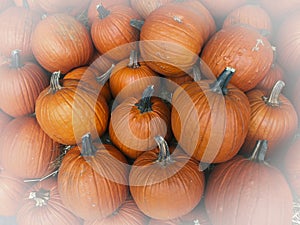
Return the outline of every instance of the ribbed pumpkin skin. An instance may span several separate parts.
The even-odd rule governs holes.
[[[263,80],[258,83],[256,87],[257,88],[262,89],[268,91],[270,91],[275,84],[278,80],[284,80],[285,78],[285,73],[282,68],[278,63],[273,63],[271,67],[269,71],[268,71],[266,75],[263,79]]]
[[[274,167],[250,161],[237,155],[234,159],[216,166],[210,175],[206,188],[205,197],[205,205],[209,217],[213,225],[239,225],[243,224],[252,225],[264,225],[268,224],[276,225],[291,224],[293,202],[290,189],[284,177],[279,170]]]
[[[105,218],[101,220],[90,221],[86,221],[85,220],[84,225],[143,225],[148,223],[148,217],[147,217],[140,211],[135,202],[131,199],[127,199],[114,213]]]
[[[110,11],[110,14],[102,20],[99,16],[93,22],[91,28],[91,36],[96,49],[101,53],[113,60],[118,61],[129,57],[131,50],[136,48],[136,43],[139,39],[139,31],[135,28],[130,25],[130,19],[140,19],[139,14],[130,7],[125,5],[114,5],[106,9]]]
[[[214,81],[206,80],[182,85],[183,86],[177,88],[173,94],[172,100],[171,123],[172,130],[176,139],[185,152],[199,160],[210,163],[211,162],[217,163],[229,160],[236,155],[243,143],[246,136],[250,119],[250,106],[246,95],[236,87],[230,84],[228,86],[228,94],[224,96],[211,91],[209,85]]]
[[[22,179],[17,178],[8,173],[1,167],[0,172],[0,202],[1,200],[0,209],[0,215],[3,216],[15,216],[20,206],[25,194],[27,190],[30,186],[28,184],[24,183]]]
[[[131,7],[135,9],[144,19],[147,18],[147,17],[151,12],[165,4],[172,1],[173,0],[130,0]]]
[[[112,143],[118,147],[124,154],[130,158],[135,159],[145,151],[154,149],[157,145],[154,139],[155,136],[159,135],[163,136],[167,139],[169,139],[171,134],[170,125],[170,110],[166,104],[161,99],[154,97],[151,98],[152,110],[147,112],[142,113],[135,104],[139,102],[139,99],[133,97],[129,97],[112,111],[109,126],[109,132]]]
[[[203,23],[202,16],[192,9],[177,3],[167,3],[156,10],[147,17],[140,33],[140,40],[139,44],[141,56],[150,68],[159,73],[166,76],[181,76],[190,70],[198,58],[198,55],[205,41],[205,32],[207,29],[206,24]]]
[[[267,155],[270,156],[273,154],[273,149],[275,150],[277,145],[291,137],[296,132],[298,124],[298,117],[293,105],[291,103],[285,96],[281,94],[279,98],[280,106],[276,107],[272,106],[266,104],[262,97],[266,96],[266,92],[258,89],[254,89],[247,93],[251,109],[251,114],[249,128],[245,141],[242,147],[240,152],[244,154],[251,154],[251,152],[254,147],[257,140],[262,139],[268,140],[268,145],[269,147]]]
[[[90,61],[89,64],[89,66],[95,69],[101,74],[103,74],[108,71],[114,62],[114,61],[110,59],[104,55],[102,55],[96,50],[95,49],[93,56]]]
[[[57,182],[56,178],[49,178],[35,184],[27,190],[22,199],[23,200],[17,213],[16,218],[18,225],[56,225],[54,224],[63,225],[81,225],[81,220],[66,209],[61,200],[60,196],[58,192]],[[30,199],[29,197],[31,193],[41,192],[43,193],[44,191],[49,192],[49,200],[45,200],[45,205],[41,205],[37,206],[37,201],[34,199]]]
[[[52,73],[56,71],[61,71],[62,75],[68,72],[72,69],[87,64],[92,56],[93,52],[93,47],[90,35],[84,25],[79,22],[75,18],[64,13],[54,14],[47,17],[38,23],[32,35],[32,50],[35,57],[42,67]]]
[[[199,164],[195,159],[191,158],[179,149],[175,149],[171,155],[171,162],[169,161],[164,165],[157,161],[158,157],[158,152],[157,149],[152,151],[148,151],[139,156],[134,162],[129,175],[129,179],[130,191],[134,200],[142,212],[154,219],[167,220],[173,219],[189,213],[199,203],[204,191],[205,182],[203,172],[199,168]]]
[[[76,146],[69,151],[65,156],[62,162],[58,176],[58,186],[60,195],[64,205],[72,212],[76,215],[86,220],[92,220],[104,218],[108,216],[118,209],[126,199],[128,194],[128,171],[126,159],[116,148],[111,145],[108,145],[94,144],[98,150],[94,156],[81,156],[80,151],[80,147]]]
[[[0,134],[1,132],[4,128],[13,118],[8,115],[5,113],[0,109]]]
[[[13,68],[8,65],[4,65],[0,66],[0,108],[8,114],[14,117],[23,116],[34,113],[35,109],[35,104],[36,100],[41,92],[48,86],[49,82],[49,78],[44,71],[38,64],[30,62],[25,62],[24,65],[19,68]]]
[[[0,28],[1,32],[0,41],[0,52],[9,58],[11,51],[17,49],[21,50],[20,55],[25,60],[29,60],[33,59],[32,44],[33,42],[31,38],[36,27],[40,20],[40,15],[33,11],[26,9],[22,7],[13,6],[8,8],[0,14]]]
[[[40,178],[52,172],[55,168],[53,162],[60,155],[60,150],[57,144],[42,130],[34,116],[26,116],[22,117],[19,117],[11,121],[5,128],[1,134],[0,140],[0,158],[1,164],[8,172],[14,176],[24,178]]]
[[[205,46],[201,54],[201,58],[211,70],[216,77],[222,72],[225,67],[231,67],[237,70],[236,71],[230,82],[240,89],[245,92],[253,88],[263,79],[270,68],[273,61],[273,51],[271,45],[267,39],[254,30],[240,25],[233,26],[227,27],[220,30],[212,36]]]

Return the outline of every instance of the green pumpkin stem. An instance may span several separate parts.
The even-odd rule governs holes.
[[[96,77],[96,81],[100,84],[104,85],[110,77],[111,74],[115,66],[115,64],[112,64],[110,68],[103,74],[99,76]]]
[[[130,25],[135,28],[139,30],[141,30],[143,25],[144,25],[144,21],[142,20],[135,19],[131,19],[130,21]]]
[[[154,138],[158,146],[159,150],[159,152],[157,162],[161,163],[164,166],[166,166],[169,161],[170,163],[171,159],[169,148],[167,143],[163,137],[161,136],[155,136]]]
[[[61,75],[60,71],[55,71],[57,72],[53,72],[50,79],[50,88],[49,92],[51,92],[53,94],[60,90],[63,87],[60,84],[60,73]]]
[[[273,106],[276,107],[280,105],[279,97],[281,93],[283,88],[284,88],[285,84],[282,80],[280,80],[276,82],[272,89],[270,96],[268,98],[264,97],[264,99],[267,105]]]
[[[109,15],[110,15],[110,11],[105,8],[102,4],[103,3],[101,3],[97,5],[96,8],[98,12],[99,16],[100,19],[104,19],[105,18]]]
[[[15,49],[17,50],[13,50],[11,53],[11,68],[15,68],[16,69],[22,67],[20,53],[21,50]]]
[[[226,67],[223,71],[218,77],[216,81],[210,85],[210,87],[211,91],[212,91],[219,94],[227,95],[228,91],[227,86],[236,70],[230,67]]]
[[[42,189],[38,190],[40,191],[30,192],[29,197],[29,199],[31,199],[35,200],[36,203],[35,206],[40,207],[47,205],[47,204],[50,199],[50,191]]]
[[[92,140],[92,138],[90,133],[85,134],[82,138],[82,143],[81,156],[94,156],[97,151],[97,148],[93,145]]]
[[[138,54],[136,50],[132,50],[130,54],[129,62],[127,66],[130,68],[135,69],[140,67],[140,64],[138,62]]]
[[[266,140],[258,140],[256,143],[254,150],[250,158],[251,161],[254,161],[259,163],[263,163],[265,162],[265,158],[268,148],[268,141]]]
[[[139,102],[134,105],[141,111],[139,112],[143,113],[147,112],[152,111],[152,107],[151,98],[154,92],[154,85],[149,85],[144,91],[142,97]]]

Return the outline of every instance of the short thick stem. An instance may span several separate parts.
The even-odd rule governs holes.
[[[268,141],[266,140],[258,140],[256,144],[253,152],[250,158],[251,161],[255,161],[256,162],[261,163],[265,162],[265,158],[268,148]]]
[[[99,18],[102,19],[103,19],[110,15],[110,11],[105,8],[104,7],[102,4],[100,4],[96,6],[97,12],[98,10]]]
[[[20,54],[20,50],[13,50],[11,53],[11,68],[18,68],[22,67]]]
[[[158,162],[162,165],[164,166],[168,165],[166,164],[171,161],[171,158],[169,148],[167,143],[163,137],[161,136],[155,136],[155,140],[157,144],[159,149],[159,153],[157,161]]]
[[[275,85],[273,87],[270,95],[269,98],[265,98],[266,104],[271,106],[275,106],[275,107],[280,105],[279,97],[281,93],[283,88],[284,88],[285,84],[283,81],[279,80],[280,81],[277,81]]]
[[[101,75],[96,77],[96,80],[99,84],[104,85],[110,77],[113,70],[115,66],[115,64],[112,64],[112,65],[105,73]]]
[[[81,155],[84,156],[94,156],[97,151],[96,147],[94,146],[92,142],[92,138],[90,133],[88,133],[82,137],[82,144]]]
[[[139,68],[140,66],[138,62],[138,54],[136,50],[132,50],[130,54],[129,62],[127,66],[130,68],[135,69],[135,68]]]
[[[202,78],[201,72],[198,64],[197,64],[195,65],[194,65],[192,69],[193,77],[194,81],[200,81]]]
[[[38,191],[34,192],[30,192],[29,197],[29,199],[31,199],[35,200],[36,204],[37,207],[41,207],[47,205],[47,204],[50,199],[50,191],[44,190],[45,189],[41,189]]]
[[[130,25],[135,28],[139,30],[141,30],[143,25],[144,25],[144,21],[143,20],[131,19],[130,21]]]
[[[211,91],[220,94],[227,95],[228,91],[227,86],[236,70],[230,67],[226,67],[223,71],[218,77],[216,81],[210,85],[210,87]]]
[[[52,76],[51,74],[50,83],[50,88],[49,92],[53,93],[53,94],[60,90],[62,88],[59,81],[60,77],[60,71],[55,71],[57,72],[53,72]]]
[[[154,92],[154,85],[150,85],[152,86],[148,86],[143,93],[141,100],[137,103],[134,105],[139,109],[141,113],[143,113],[147,112],[152,111],[152,107],[151,98]]]

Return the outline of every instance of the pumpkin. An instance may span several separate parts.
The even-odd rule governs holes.
[[[122,5],[116,5],[106,8],[101,4],[96,7],[100,15],[93,22],[91,28],[91,36],[96,49],[102,54],[105,54],[105,56],[111,58],[112,60],[119,61],[128,57],[129,57],[131,50],[136,48],[136,42],[139,38],[139,31],[133,27],[130,26],[130,19],[139,19],[140,17],[137,12],[128,6]]]
[[[67,152],[62,161],[58,175],[58,188],[63,204],[72,212],[85,220],[89,220],[102,219],[110,215],[118,209],[125,201],[128,195],[128,172],[127,161],[120,151],[111,145],[99,143],[92,143],[91,134],[87,134],[82,137],[82,145],[73,147]]]
[[[142,225],[147,224],[148,220],[148,217],[147,217],[140,211],[135,202],[131,199],[127,199],[117,210],[107,217],[101,220],[90,221],[86,221],[85,220],[84,225],[108,225],[106,224],[113,225]]]
[[[13,0],[2,0],[0,4],[0,12],[1,12],[10,7],[14,5],[14,4]]]
[[[129,182],[131,195],[141,211],[148,216],[155,219],[168,220],[185,215],[194,209],[200,201],[204,191],[205,182],[203,173],[199,167],[198,161],[188,156],[178,147],[173,150],[171,155],[168,145],[161,135],[154,138],[158,144],[158,148],[154,150],[145,152],[135,160],[129,174]]]
[[[204,203],[204,197],[199,204],[189,213],[181,217],[180,220],[181,220],[183,224],[190,224],[194,223],[194,225],[211,225],[210,221],[207,214]]]
[[[103,134],[107,128],[109,113],[109,109],[104,97],[99,96],[95,91],[89,89],[77,87],[76,85],[64,86],[60,84],[60,72],[54,72],[51,77],[50,86],[41,92],[36,102],[36,117],[42,129],[54,140],[59,143],[67,145],[74,145],[81,142],[81,138],[85,133],[90,132],[93,138],[94,139]]]
[[[3,131],[2,130],[0,141],[0,156],[1,165],[12,175],[16,177],[27,178],[39,178],[49,174],[56,169],[54,163],[53,163],[60,154],[60,150],[58,144],[56,143],[42,130],[34,116],[22,116],[14,119],[8,123]]]
[[[141,27],[139,45],[141,56],[151,69],[165,76],[181,76],[190,71],[197,60],[200,52],[205,41],[206,41],[208,28],[203,16],[190,7],[185,7],[181,4],[175,3],[167,3],[152,12],[146,19]],[[139,27],[138,22],[132,21],[132,26]]]
[[[0,41],[0,52],[7,57],[10,57],[12,51],[16,49],[20,49],[20,55],[24,61],[31,60],[34,58],[32,48],[33,41],[32,38],[33,33],[37,25],[40,21],[40,16],[38,13],[23,7],[12,6],[3,11],[0,15],[0,28],[1,32]]]
[[[32,35],[32,50],[35,57],[41,66],[51,73],[60,70],[62,74],[64,74],[77,67],[87,64],[92,56],[93,52],[93,47],[90,35],[86,28],[78,21],[73,17],[65,13],[48,15],[47,17],[39,22]]]
[[[63,78],[63,86],[76,85],[78,85],[83,88],[89,88],[105,98],[107,102],[109,102],[111,98],[111,94],[108,82],[106,82],[103,84],[101,80],[102,76],[103,75],[99,75],[97,70],[92,67],[83,66],[74,69],[66,74]]]
[[[68,13],[72,15],[79,13],[88,7],[90,0],[64,0],[63,2],[58,0],[36,0],[41,9],[48,14],[63,13]]]
[[[227,15],[223,22],[223,28],[229,26],[237,24],[241,24],[250,26],[254,28],[264,36],[268,38],[270,38],[272,34],[272,22],[270,17],[266,11],[258,4],[249,4],[249,3],[236,8]]]
[[[50,178],[46,179],[38,182],[28,189],[25,193],[17,213],[16,214],[16,220],[19,225],[27,225],[50,224],[69,225],[69,224],[76,225],[81,225],[81,220],[65,208],[61,200],[58,190],[57,183],[57,179],[53,177]]]
[[[269,148],[267,155],[269,157],[274,153],[273,149],[280,143],[286,140],[292,136],[296,132],[298,125],[298,117],[293,105],[281,92],[285,84],[283,81],[278,81],[274,86],[269,96],[266,96],[266,92],[262,90],[258,89],[254,89],[248,92],[247,95],[250,104],[251,110],[250,125],[249,123],[248,132],[245,141],[242,147],[240,152],[244,154],[251,154],[251,150],[253,150],[257,140],[262,139],[268,140]]]
[[[172,2],[172,0],[136,0],[130,0],[131,7],[137,11],[141,16],[141,17],[145,19],[151,12],[163,5],[169,2]]]
[[[225,67],[232,67],[236,69],[235,75],[230,82],[240,89],[245,92],[254,88],[265,76],[272,64],[273,60],[273,52],[272,47],[269,41],[255,30],[241,25],[236,25],[224,28],[220,30],[212,36],[203,49],[201,54],[201,58],[205,64],[209,67],[214,75],[217,76],[222,72]]]
[[[144,152],[150,150],[155,149],[157,145],[154,139],[155,136],[160,135],[164,136],[167,140],[171,137],[170,120],[170,110],[164,101],[157,97],[152,97],[154,90],[154,86],[149,86],[144,92],[142,98],[129,97],[121,103],[112,111],[109,126],[109,133],[112,143],[116,146],[127,156],[132,159],[135,159]]]
[[[14,216],[17,212],[24,197],[24,195],[29,187],[30,187],[28,184],[24,183],[22,179],[14,177],[1,167],[0,168],[0,202],[1,200],[0,209],[0,215],[3,216]]]
[[[130,0],[91,0],[89,5],[87,9],[88,24],[91,26],[94,20],[99,16],[99,12],[97,10],[97,5],[101,4],[106,8],[108,8],[114,5],[124,5],[129,6],[130,4]]]
[[[95,69],[100,73],[104,73],[108,70],[109,70],[112,64],[114,64],[114,61],[110,59],[104,55],[102,55],[96,50],[95,49],[92,57],[89,63],[89,66]]]
[[[289,146],[285,147],[286,149],[285,154],[282,161],[280,162],[283,162],[283,170],[290,185],[292,190],[296,197],[297,199],[300,195],[300,191],[299,174],[299,159],[300,161],[299,155],[300,139],[298,135],[299,134],[297,134]]]
[[[300,26],[300,15],[298,10],[298,12],[291,14],[285,17],[285,18],[279,26],[275,40],[277,52],[277,58],[278,62],[284,69],[287,73],[287,78],[293,79],[293,74],[297,74],[300,68],[299,64],[300,54],[300,40],[299,36]]]
[[[36,63],[28,61],[22,62],[19,50],[13,50],[11,58],[11,63],[0,66],[0,77],[2,82],[0,84],[0,108],[8,114],[13,117],[23,116],[34,113],[35,109],[35,103],[41,91],[42,91],[48,86],[49,80],[48,76],[41,66]]]
[[[260,140],[257,144],[250,158],[245,158],[239,155],[228,161],[215,166],[208,178],[204,200],[208,215],[213,225],[238,225],[242,224],[257,225],[263,225],[270,224],[274,225],[291,224],[291,220],[293,213],[293,200],[290,188],[286,180],[281,171],[265,162],[264,159],[267,149],[267,140]]]
[[[227,161],[237,154],[245,139],[247,133],[250,120],[250,107],[247,96],[240,90],[233,85],[229,83],[232,76],[236,71],[232,68],[227,67],[222,73],[217,80],[201,80],[197,82],[192,82],[178,87],[173,94],[172,100],[171,125],[173,133],[178,143],[188,155],[195,157],[197,160],[208,163],[218,163]]]
[[[0,134],[1,132],[5,127],[13,118],[4,112],[0,109]]]
[[[160,80],[157,73],[148,67],[146,62],[139,58],[138,57],[137,52],[133,50],[130,54],[130,59],[125,59],[116,64],[112,71],[109,81],[109,85],[113,98],[120,102],[124,101],[126,98],[131,97],[140,98],[145,88],[150,85],[154,85],[157,91],[159,90],[160,84]]]

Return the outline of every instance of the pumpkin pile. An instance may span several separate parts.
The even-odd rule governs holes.
[[[300,224],[300,145],[299,132],[300,100],[298,90],[300,86],[300,1],[287,0],[283,3],[269,0],[101,0],[2,0],[0,6],[0,224],[33,225],[47,224],[52,225],[161,225],[165,224],[184,225],[289,225]]]

